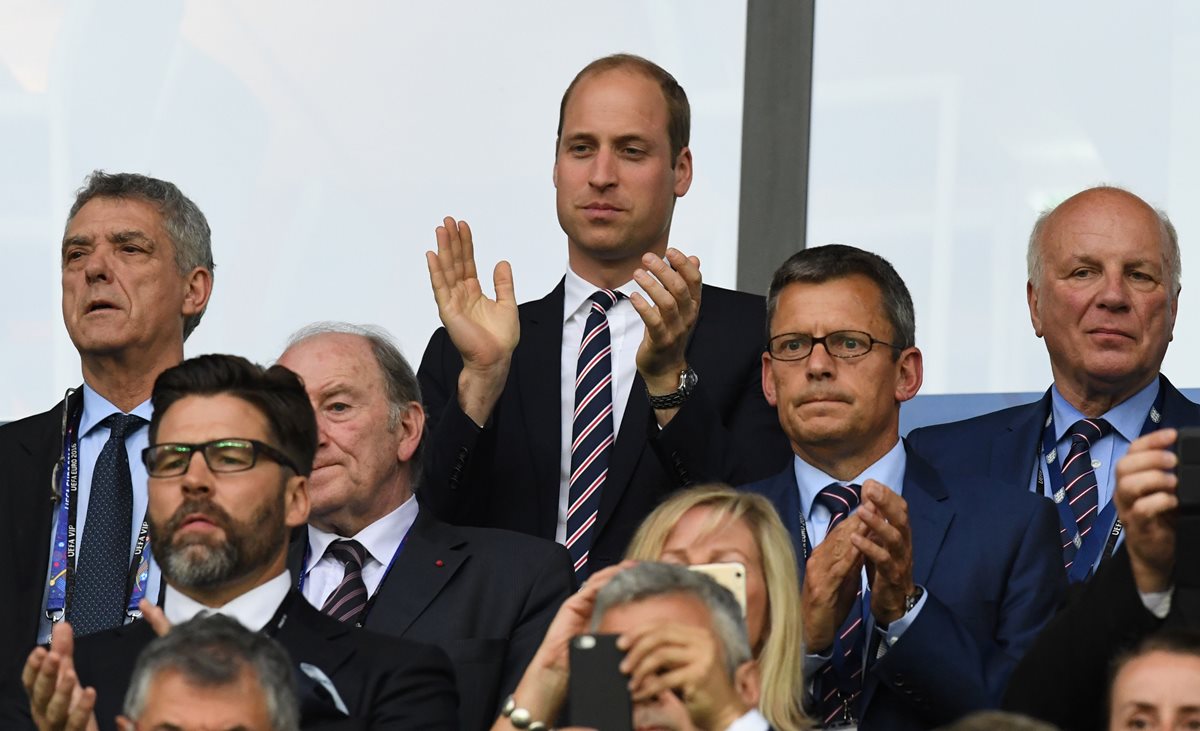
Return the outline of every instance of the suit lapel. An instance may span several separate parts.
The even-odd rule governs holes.
[[[561,388],[559,379],[548,378],[551,373],[557,373],[559,368],[552,366],[561,362],[564,291],[564,280],[560,280],[554,290],[543,299],[524,305],[520,348],[514,358],[513,368],[517,373],[517,385],[520,391],[515,402],[523,405],[523,414],[530,461],[534,465],[539,493],[537,502],[538,508],[539,536],[554,538],[557,521],[561,443]]]
[[[753,491],[758,492],[770,500],[792,540],[798,569],[799,581],[803,583],[806,566],[801,527],[801,511],[799,493],[793,464],[789,461],[788,467],[782,472],[753,486]]]
[[[1018,473],[1023,474],[1027,481],[1032,473],[1027,467],[1032,465],[1040,449],[1040,440],[1050,406],[1051,397],[1049,388],[1040,400],[1028,405],[1017,413],[1009,423],[1005,431],[997,436],[991,451],[990,476],[1004,483],[1012,483],[1014,466],[1017,465]]]
[[[367,628],[403,637],[414,622],[452,579],[469,555],[465,541],[450,528],[433,520],[421,510],[407,538],[402,552],[379,588],[366,624]]]
[[[354,629],[352,625],[340,623],[323,615],[309,604],[297,590],[291,590],[280,609],[284,613],[279,630],[274,636],[288,651],[295,662],[305,662],[316,666],[331,678],[353,656],[354,643],[339,641]]]
[[[1160,375],[1160,388],[1164,390],[1163,411],[1158,428],[1180,428],[1200,425],[1200,406],[1190,401],[1169,382],[1165,375]]]
[[[75,390],[68,402],[61,403],[33,428],[20,437],[21,448],[28,454],[26,473],[16,475],[14,481],[21,487],[13,489],[12,493],[22,503],[14,506],[16,514],[26,516],[30,519],[17,522],[15,531],[12,535],[14,549],[10,556],[26,555],[23,547],[33,547],[34,553],[30,560],[18,562],[18,570],[22,573],[21,586],[31,582],[43,583],[47,578],[49,555],[46,548],[50,543],[54,511],[60,507],[60,502],[48,500],[52,470],[61,456],[63,441],[61,426],[63,408],[74,409],[82,408],[82,387]]]

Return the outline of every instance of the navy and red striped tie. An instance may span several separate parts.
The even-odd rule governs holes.
[[[857,596],[835,638],[830,662],[818,671],[815,685],[816,711],[823,726],[840,725],[857,720],[856,704],[861,694],[865,629],[863,622],[863,594],[861,584]],[[826,537],[859,506],[861,499],[861,486],[833,483],[820,491],[814,500],[831,512]]]
[[[582,582],[589,574],[588,555],[596,529],[596,522],[602,489],[607,476],[610,452],[615,438],[613,417],[611,340],[607,312],[623,295],[603,288],[590,297],[591,306],[580,345],[576,373],[572,436],[567,524],[565,545],[570,552],[577,578]]]
[[[1071,426],[1067,434],[1071,439],[1070,449],[1062,464],[1063,494],[1054,496],[1056,502],[1067,501],[1075,518],[1073,530],[1067,526],[1061,526],[1060,535],[1063,544],[1065,568],[1071,567],[1080,548],[1093,527],[1099,510],[1097,481],[1090,452],[1091,445],[1111,432],[1112,426],[1103,419],[1082,419]]]

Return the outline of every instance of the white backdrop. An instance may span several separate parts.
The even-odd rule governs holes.
[[[378,323],[392,331],[415,366],[437,321],[422,253],[433,245],[433,229],[447,213],[468,219],[476,232],[481,271],[505,257],[513,263],[518,297],[524,302],[547,293],[565,269],[565,241],[555,217],[551,179],[555,127],[561,93],[579,68],[596,57],[623,50],[646,55],[674,73],[691,96],[696,179],[678,206],[672,243],[701,257],[707,282],[734,286],[746,2],[740,0],[619,0],[587,5],[550,0],[511,2],[250,2],[243,0],[147,0],[135,2],[0,0],[0,262],[0,421],[46,409],[80,379],[78,360],[61,324],[58,260],[62,230],[73,193],[91,169],[139,171],[174,181],[204,210],[214,231],[215,292],[205,320],[187,343],[187,353],[234,352],[265,363],[275,357],[290,331],[317,319]]]

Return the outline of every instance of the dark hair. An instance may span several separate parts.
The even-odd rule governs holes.
[[[685,91],[673,76],[663,68],[648,59],[633,54],[619,53],[603,57],[591,62],[578,73],[567,88],[562,97],[555,140],[561,139],[566,106],[577,85],[588,76],[619,69],[629,70],[640,73],[659,84],[667,106],[668,116],[668,132],[671,148],[672,167],[676,162],[683,148],[689,146],[690,130],[690,106]]]
[[[779,295],[786,286],[793,283],[822,283],[855,275],[865,276],[876,284],[880,291],[883,306],[892,328],[891,342],[901,349],[913,347],[915,343],[915,313],[910,293],[903,281],[889,262],[876,254],[848,245],[832,244],[802,250],[788,258],[774,273],[767,296],[767,336],[769,340],[771,324],[777,308]]]
[[[292,371],[278,365],[265,369],[239,356],[213,354],[191,358],[163,372],[156,380],[152,394],[153,414],[149,430],[149,440],[152,445],[157,442],[158,427],[171,405],[188,396],[212,396],[225,394],[239,398],[257,408],[266,418],[275,445],[291,458],[301,474],[306,476],[311,473],[317,440],[317,429],[314,413],[301,380]]]
[[[219,687],[235,683],[242,672],[248,670],[253,673],[266,704],[269,717],[274,731],[295,731],[299,726],[299,710],[295,677],[288,654],[274,639],[245,628],[235,620],[220,614],[210,614],[173,626],[170,632],[152,641],[139,655],[125,696],[123,710],[130,719],[137,720],[145,709],[153,680],[160,672],[171,670],[180,673],[189,684],[204,687]]]
[[[76,192],[76,199],[69,212],[67,226],[84,205],[94,198],[133,198],[143,200],[154,205],[160,214],[164,229],[170,237],[178,270],[185,276],[197,267],[205,269],[212,275],[215,268],[211,247],[211,230],[201,210],[173,184],[166,181],[134,173],[109,174],[97,169],[85,179],[84,186]],[[185,340],[199,323],[204,311],[185,318],[183,334]]]

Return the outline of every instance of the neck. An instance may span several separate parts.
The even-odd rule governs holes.
[[[574,273],[592,285],[613,290],[633,280],[634,272],[643,267],[642,256],[646,253],[651,253],[661,258],[666,255],[667,241],[665,235],[663,240],[648,250],[613,259],[599,259],[583,250],[572,242],[568,241],[569,265]]]
[[[1157,372],[1135,382],[1122,384],[1074,383],[1064,379],[1054,379],[1059,392],[1068,403],[1088,418],[1097,418],[1129,399],[1155,380],[1159,376]]]
[[[170,581],[171,586],[194,601],[210,608],[219,609],[230,602],[277,577],[286,570],[286,556],[285,549],[281,549],[279,553],[267,564],[256,568],[233,580],[218,585],[206,587],[186,587]]]
[[[893,426],[883,438],[879,439],[867,449],[846,450],[845,445],[836,442],[831,444],[804,444],[792,443],[794,453],[805,462],[837,480],[845,481],[853,479],[884,457],[899,442],[898,426]]]
[[[323,514],[311,513],[309,523],[320,530],[346,538],[352,538],[366,528],[403,505],[413,494],[406,480],[398,480],[390,487],[373,490],[370,501],[362,504],[345,504]]]
[[[165,370],[180,363],[183,355],[181,343],[177,351],[161,355],[125,353],[100,355],[82,354],[81,362],[84,381],[96,392],[122,411],[127,413],[151,397],[155,380]]]

